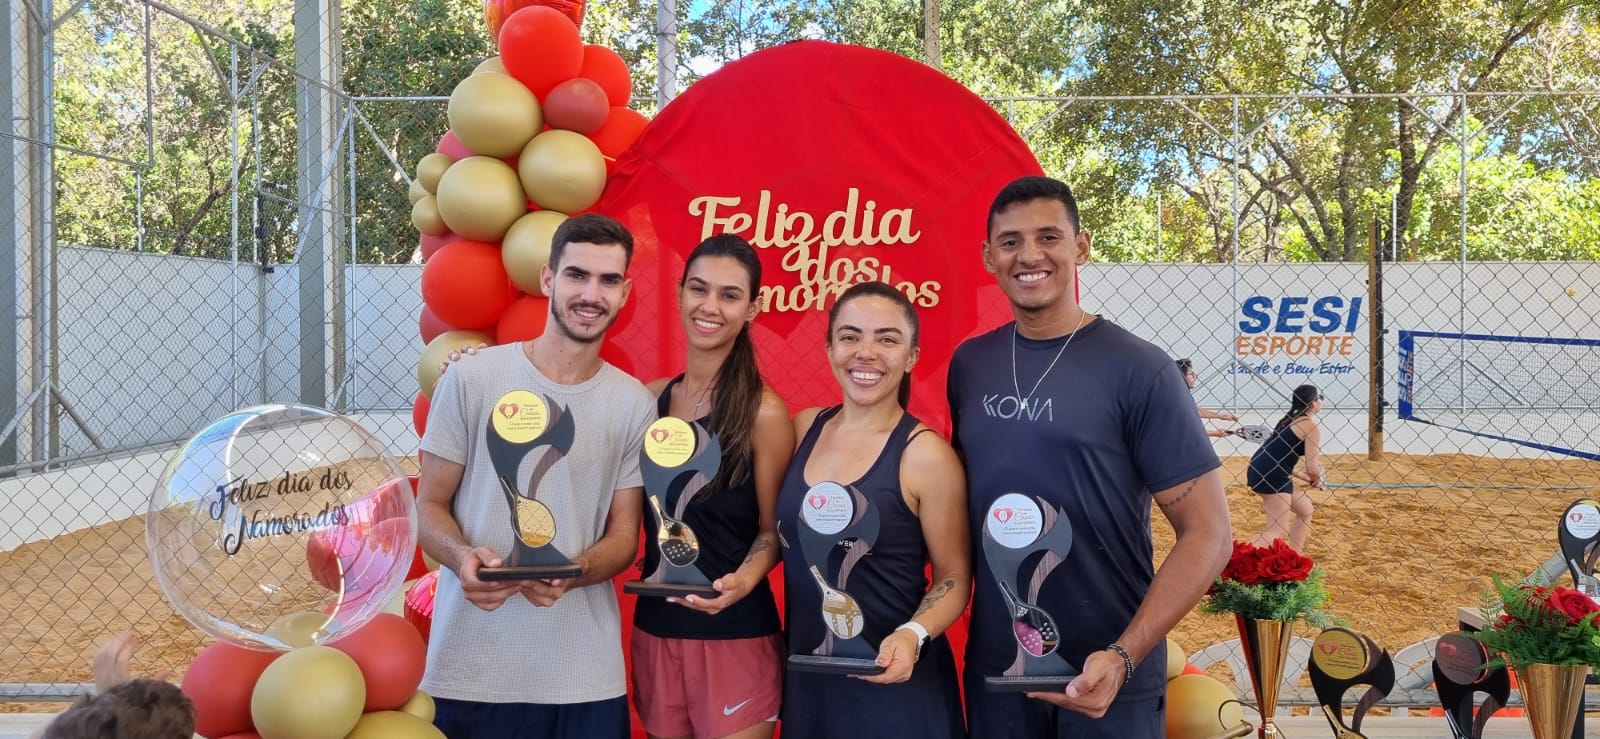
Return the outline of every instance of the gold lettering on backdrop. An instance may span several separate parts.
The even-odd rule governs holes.
[[[935,280],[919,281],[896,278],[892,266],[875,256],[843,256],[829,252],[835,248],[909,245],[917,243],[923,233],[913,228],[913,208],[879,210],[879,204],[872,199],[862,200],[859,189],[849,187],[843,207],[818,219],[810,212],[790,209],[788,203],[774,202],[771,190],[761,190],[753,212],[741,208],[745,199],[737,196],[700,196],[688,203],[689,215],[702,218],[701,240],[719,233],[735,233],[746,237],[758,249],[775,248],[786,250],[779,263],[782,269],[799,277],[795,286],[762,286],[760,296],[763,310],[786,311],[825,310],[833,299],[853,284],[877,280],[894,286],[919,307],[937,307],[943,283]]]

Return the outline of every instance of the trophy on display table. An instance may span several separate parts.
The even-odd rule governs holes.
[[[1371,639],[1343,628],[1329,628],[1320,633],[1313,645],[1309,668],[1310,681],[1336,739],[1366,739],[1360,732],[1361,723],[1367,712],[1393,690],[1396,678],[1392,657]],[[1344,725],[1342,699],[1347,689],[1358,685],[1370,686],[1358,700],[1349,726]]]

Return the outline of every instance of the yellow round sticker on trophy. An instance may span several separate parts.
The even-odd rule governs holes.
[[[529,443],[543,433],[547,426],[548,410],[543,399],[535,393],[524,390],[516,390],[503,395],[492,410],[492,427],[501,438],[513,444]]]
[[[696,435],[689,423],[679,418],[669,416],[657,420],[648,428],[644,442],[644,449],[650,461],[663,468],[676,468],[686,463],[693,455],[696,445]]]
[[[1311,658],[1324,673],[1337,680],[1348,680],[1356,678],[1369,668],[1369,654],[1366,644],[1352,632],[1341,628],[1331,628],[1321,632],[1314,643]]]

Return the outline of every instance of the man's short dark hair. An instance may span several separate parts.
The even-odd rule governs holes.
[[[1193,371],[1193,367],[1192,360],[1188,358],[1185,358],[1176,360],[1177,366],[1181,373],[1187,374]]]
[[[46,726],[43,739],[191,739],[195,730],[195,709],[193,703],[176,685],[160,680],[136,679],[108,689],[104,694],[80,699]]]
[[[1041,176],[1026,176],[1014,180],[1005,186],[995,197],[989,209],[986,225],[986,236],[992,233],[994,221],[997,215],[1016,204],[1045,199],[1057,200],[1064,205],[1074,231],[1081,230],[1078,207],[1074,196],[1068,185],[1052,178]]]
[[[596,213],[586,213],[563,221],[553,234],[549,262],[552,271],[559,265],[566,246],[572,243],[587,243],[599,245],[617,245],[623,247],[625,254],[625,265],[630,263],[634,245],[631,233],[619,222],[609,217]]]

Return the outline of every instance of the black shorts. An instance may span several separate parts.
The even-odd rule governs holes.
[[[574,704],[488,703],[437,698],[434,725],[449,739],[629,739],[631,730],[628,705],[626,695],[612,699]]]

